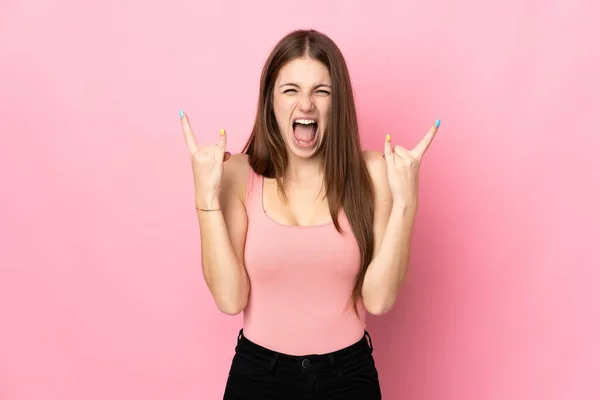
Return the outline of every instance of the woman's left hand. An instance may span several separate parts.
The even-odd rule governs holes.
[[[412,207],[416,207],[418,194],[418,177],[420,165],[423,156],[431,143],[437,132],[440,122],[438,119],[417,146],[413,150],[408,150],[398,145],[392,147],[390,140],[390,135],[386,135],[384,156],[386,160],[389,183],[391,192],[394,202],[399,202],[406,206]]]

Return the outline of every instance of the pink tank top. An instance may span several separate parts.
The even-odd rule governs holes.
[[[364,334],[366,313],[362,301],[358,302],[359,318],[355,312],[350,297],[360,265],[360,254],[358,245],[345,214],[341,213],[339,219],[343,234],[337,232],[332,222],[314,226],[300,227],[281,224],[267,216],[263,208],[263,178],[250,169],[246,190],[246,209],[248,217],[248,226],[245,247],[245,264],[251,284],[248,304],[244,312],[243,331],[248,339],[262,346],[281,353],[293,355],[321,354],[338,350],[359,341]]]

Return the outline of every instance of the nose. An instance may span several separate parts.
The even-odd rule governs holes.
[[[313,111],[314,105],[312,97],[310,93],[303,93],[301,94],[300,95],[299,102],[299,106],[300,110],[304,112],[308,112]]]

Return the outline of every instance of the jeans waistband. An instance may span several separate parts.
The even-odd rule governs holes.
[[[243,335],[243,328],[238,335],[238,342],[236,348],[236,355],[252,360],[255,363],[259,364],[272,371],[277,367],[279,369],[287,369],[296,370],[300,367],[304,371],[312,371],[327,370],[332,368],[336,368],[351,360],[353,361],[372,356],[373,348],[371,338],[367,330],[359,341],[349,346],[333,352],[321,354],[291,355],[277,352],[264,347],[251,341]]]

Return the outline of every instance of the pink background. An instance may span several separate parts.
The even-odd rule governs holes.
[[[347,57],[356,93],[365,148],[381,149],[386,132],[401,145],[413,146],[436,118],[442,118],[441,130],[424,161],[421,182],[421,203],[408,279],[391,314],[368,318],[385,398],[419,400],[542,399],[600,399],[600,258],[598,254],[600,189],[599,136],[599,6],[591,0],[533,1],[422,0],[377,2],[371,1],[245,1],[104,2],[3,0],[0,9],[0,400],[220,399],[241,319],[219,314],[202,279],[191,171],[177,113],[180,107],[189,113],[200,141],[215,141],[220,127],[228,128],[230,151],[238,152],[249,133],[256,105],[259,74],[268,52],[280,37],[295,28],[314,27],[332,36]]]

